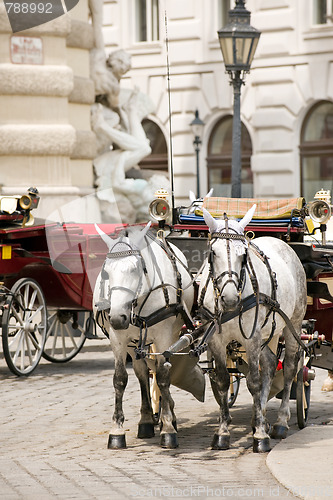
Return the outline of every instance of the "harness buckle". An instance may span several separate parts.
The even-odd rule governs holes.
[[[165,231],[162,229],[160,229],[158,230],[156,235],[158,239],[164,241],[165,237]]]

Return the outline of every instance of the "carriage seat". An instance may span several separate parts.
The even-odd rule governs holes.
[[[213,217],[223,217],[225,212],[230,217],[242,218],[253,205],[256,204],[256,210],[252,219],[284,219],[299,215],[301,210],[305,204],[305,199],[301,197],[297,198],[270,200],[271,199],[241,198],[211,197],[204,199],[202,207],[209,211]],[[198,215],[204,215],[201,206],[194,212]]]

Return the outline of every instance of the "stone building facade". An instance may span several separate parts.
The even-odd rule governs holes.
[[[199,158],[201,196],[213,186],[215,195],[228,195],[230,186],[232,102],[233,94],[224,66],[216,31],[225,24],[228,7],[234,8],[234,0],[104,0],[104,24],[103,31],[106,54],[121,48],[132,55],[132,68],[122,79],[121,86],[129,88],[136,86],[153,100],[156,109],[146,124],[157,144],[153,155],[142,165],[148,168],[174,168],[176,203],[187,203],[189,190],[196,190],[196,160],[190,125],[196,109],[205,123]],[[248,0],[245,7],[252,12],[251,24],[262,32],[251,69],[242,88],[241,110],[243,157],[243,196],[276,198],[303,195],[308,199],[321,187],[332,190],[333,165],[333,28],[331,0]],[[15,35],[41,40],[42,60],[37,63],[12,62],[13,35],[2,3],[0,7],[0,176],[1,193],[17,194],[34,184],[43,195],[38,215],[46,217],[55,207],[94,192],[94,175],[92,161],[96,154],[95,137],[91,131],[90,109],[94,99],[94,86],[89,73],[89,52],[93,46],[93,31],[89,17],[88,0],[80,0],[77,6],[67,14],[41,26]],[[98,213],[93,206],[87,206],[86,211],[97,220]],[[167,62],[171,76],[167,80]],[[170,103],[169,107],[168,82],[170,86]]]
[[[91,132],[90,121],[90,108],[95,99],[94,86],[89,73],[89,52],[93,45],[93,32],[89,19],[88,0],[80,0],[77,6],[69,13],[40,26],[13,34],[2,2],[0,6],[0,181],[2,194],[22,194],[31,186],[36,186],[40,190],[41,200],[37,215],[47,217],[57,207],[93,192],[93,182],[92,159],[96,155],[95,135]],[[28,58],[29,47],[33,47],[34,57]]]
[[[331,157],[333,152],[333,39],[332,2],[293,0],[248,0],[245,7],[252,12],[251,24],[262,32],[251,70],[242,89],[241,116],[243,127],[243,146],[244,182],[243,195],[273,198],[303,195],[310,198],[319,188],[332,189],[333,165]],[[150,117],[159,127],[168,144],[169,158],[172,145],[176,197],[181,203],[187,199],[189,189],[196,190],[196,163],[190,124],[197,108],[205,125],[200,153],[200,185],[202,195],[212,186],[217,194],[228,195],[230,163],[230,131],[233,97],[228,75],[225,71],[216,31],[226,23],[226,11],[234,6],[234,0],[107,0],[104,4],[104,36],[107,52],[120,47],[132,54],[133,69],[127,76],[127,86],[136,84],[153,99],[157,107],[156,115]],[[167,58],[170,65],[172,143],[170,143],[169,110],[167,84]]]

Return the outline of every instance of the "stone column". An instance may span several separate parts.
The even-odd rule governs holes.
[[[90,104],[94,99],[93,85],[89,78],[89,52],[92,42],[91,30],[88,20],[87,0],[82,0],[71,12],[41,26],[13,34],[3,4],[0,4],[0,180],[2,194],[20,194],[31,186],[35,186],[40,190],[41,198],[40,205],[34,216],[47,217],[57,207],[93,191],[92,159],[95,153],[94,136],[90,130]],[[15,50],[16,37],[20,37],[19,44],[24,52],[31,42],[36,48],[33,58],[17,57]]]

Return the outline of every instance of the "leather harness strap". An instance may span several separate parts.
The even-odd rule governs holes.
[[[132,306],[130,323],[134,326],[138,327],[140,331],[139,339],[135,350],[137,359],[144,358],[146,354],[145,346],[146,348],[147,329],[152,326],[164,320],[176,315],[180,314],[187,327],[191,329],[194,328],[192,319],[189,314],[182,301],[183,288],[182,287],[182,277],[177,264],[180,263],[187,271],[191,278],[190,272],[183,262],[177,257],[170,246],[165,239],[156,239],[152,234],[147,233],[148,237],[159,244],[166,254],[172,265],[177,284],[176,286],[164,282],[160,267],[153,252],[149,248],[154,270],[156,271],[160,281],[159,285],[152,287],[148,279],[148,274],[145,261],[139,249],[132,249],[128,243],[129,249],[117,252],[111,251],[107,254],[107,258],[121,258],[134,255],[141,260],[144,275],[148,281],[149,289],[145,296],[141,293],[140,297],[144,297],[138,311],[134,311],[138,304],[138,299],[142,288],[143,280],[143,275],[141,275],[137,289],[135,292],[125,287],[117,286],[108,289],[108,297],[104,298],[105,282],[108,278],[106,274],[104,261],[101,273],[100,294],[100,299],[98,303],[98,311],[95,319],[105,335],[109,337],[108,333],[103,323],[107,318],[112,296],[112,291],[122,289],[132,292],[134,297],[132,302]],[[141,312],[152,292],[160,289],[163,290],[165,305],[158,310],[147,316],[142,316]],[[176,289],[176,303],[170,304],[170,299],[168,291],[170,287]]]
[[[277,282],[275,273],[272,270],[267,257],[255,244],[248,240],[243,234],[233,233],[229,232],[228,218],[225,213],[225,232],[212,232],[208,257],[209,271],[206,282],[202,289],[198,303],[198,313],[207,319],[211,321],[217,322],[220,326],[225,323],[238,316],[239,320],[239,326],[241,333],[245,340],[251,339],[256,329],[258,319],[259,305],[264,305],[268,309],[265,320],[262,327],[266,325],[270,315],[273,314],[272,326],[270,334],[261,347],[262,349],[269,343],[273,336],[276,328],[275,313],[278,313],[283,319],[294,337],[300,346],[308,353],[308,349],[306,345],[299,337],[287,315],[281,309],[277,299]],[[237,290],[240,296],[245,285],[246,275],[246,270],[252,285],[253,294],[241,300],[235,309],[229,312],[221,313],[218,307],[218,301],[226,284],[232,282],[236,285]],[[211,246],[217,238],[226,240],[227,249],[228,269],[216,277],[214,271],[214,251]],[[257,278],[253,264],[250,256],[249,249],[265,264],[271,283],[271,296],[260,292]],[[249,246],[245,251],[240,276],[231,269],[230,244],[231,240],[238,240]],[[255,316],[252,330],[249,336],[246,336],[242,326],[242,314],[254,307],[256,308]],[[203,305],[206,291],[211,280],[214,291],[214,314]],[[223,284],[222,289],[218,289],[218,281],[227,274],[229,279]],[[238,282],[238,287],[232,276],[237,276]]]

